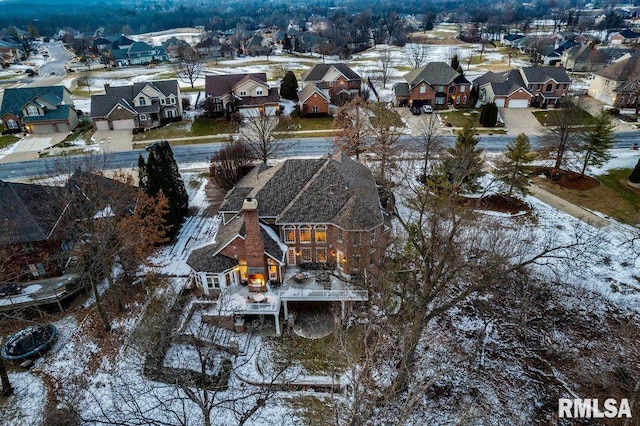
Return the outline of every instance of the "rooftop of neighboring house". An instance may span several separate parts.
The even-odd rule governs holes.
[[[626,81],[631,77],[640,75],[640,57],[636,56],[629,56],[629,57],[614,63],[596,72],[595,75],[605,78],[605,79],[620,82]]]
[[[342,63],[329,63],[325,64],[316,64],[311,68],[303,73],[300,78],[304,81],[322,81],[329,72],[334,69],[341,73],[347,80],[361,80],[362,78],[346,64]]]
[[[211,75],[207,75],[205,78],[205,92],[207,96],[220,97],[230,93],[239,83],[250,79],[267,86],[267,80],[266,73],[245,73],[243,74]]]
[[[260,217],[276,218],[276,223],[313,223],[334,224],[346,230],[370,230],[383,223],[383,215],[375,181],[371,172],[367,167],[340,152],[320,159],[290,159],[272,166],[257,166],[228,193],[220,209],[221,212],[239,212],[246,197],[258,199]]]
[[[508,95],[521,88],[527,88],[520,73],[516,68],[505,72],[500,73],[488,72],[474,80],[474,84],[480,87],[490,83],[494,95]]]
[[[67,90],[64,86],[44,86],[39,87],[9,88],[5,89],[0,110],[0,118],[8,113],[12,114],[18,117],[22,117],[22,108],[29,102],[39,98],[53,105],[63,105],[64,91]],[[46,112],[52,114],[56,114],[55,110],[50,110]],[[68,115],[69,105],[65,109]]]
[[[570,83],[571,80],[565,69],[561,67],[549,66],[542,67],[526,67],[520,68],[520,70],[526,83],[530,84],[535,83],[543,83],[551,79],[552,79],[559,83]]]
[[[460,73],[444,62],[431,62],[411,71],[403,76],[405,80],[412,88],[424,81],[431,86],[440,85],[448,85],[459,77]]]

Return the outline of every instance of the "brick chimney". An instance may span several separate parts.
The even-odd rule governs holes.
[[[264,280],[266,269],[266,261],[264,253],[264,242],[261,236],[257,206],[259,205],[256,198],[246,198],[243,203],[242,209],[245,229],[245,248],[248,274],[262,274]]]

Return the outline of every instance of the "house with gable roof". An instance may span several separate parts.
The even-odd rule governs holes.
[[[6,131],[13,132],[25,131],[29,133],[37,134],[61,132],[68,132],[74,129],[79,123],[78,115],[73,103],[71,92],[63,86],[42,86],[44,87],[10,88],[5,89],[0,110],[0,118]]]
[[[375,274],[384,255],[389,229],[389,220],[382,207],[373,175],[369,169],[340,152],[318,159],[291,159],[269,166],[262,164],[257,166],[228,192],[219,211],[222,223],[213,243],[194,250],[186,261],[192,269],[191,276],[197,287],[206,295],[244,294],[234,305],[230,315],[261,314],[274,315],[279,334],[278,316],[282,305],[286,319],[288,302],[314,302],[367,300],[367,290],[360,286],[370,281]],[[286,279],[287,268],[305,271],[321,271],[313,278],[302,272],[296,276],[300,283],[307,280],[320,287],[311,286],[306,292],[296,286],[290,287]],[[254,293],[258,293],[261,299],[256,302]]]
[[[91,96],[91,110],[90,115],[96,130],[133,129],[139,131],[160,126],[173,121],[181,121],[183,113],[183,109],[180,89],[177,80],[162,80],[164,81],[143,82],[125,86],[111,86],[105,83],[105,94]]]
[[[525,108],[535,104],[544,107],[551,105],[555,105],[566,100],[569,95],[571,80],[565,70],[559,67],[525,67],[500,73],[488,72],[476,79],[473,83],[479,88],[479,104],[495,102],[498,107],[514,108]]]
[[[430,105],[435,109],[443,109],[451,106],[464,108],[469,107],[471,83],[460,73],[444,62],[431,62],[404,75],[405,82],[396,83],[393,87],[393,101],[396,106],[417,106]]]
[[[638,86],[637,82],[640,75],[640,57],[633,55],[625,55],[621,59],[602,69],[594,73],[589,88],[588,95],[608,105],[618,108],[635,108],[638,96]]]
[[[325,116],[329,114],[331,101],[328,90],[321,89],[317,84],[307,84],[298,94],[298,103],[300,111],[303,116]]]
[[[246,74],[210,75],[205,76],[205,95],[212,104],[211,108],[214,115],[223,116],[228,116],[234,112],[239,112],[246,117],[256,117],[262,115],[274,115],[278,112],[280,96],[277,88],[268,86],[266,73],[250,73]]]
[[[362,84],[362,78],[346,64],[342,63],[324,63],[320,64],[316,64],[301,75],[301,82],[303,92],[307,86],[314,85],[326,92],[332,104],[340,106],[357,96],[361,96]]]
[[[116,49],[111,50],[114,60],[117,67],[123,67],[135,65],[146,65],[151,63],[168,61],[168,58],[165,49],[161,46],[154,47],[144,42],[137,41],[127,45],[121,45]]]

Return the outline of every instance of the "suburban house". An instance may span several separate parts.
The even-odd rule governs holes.
[[[183,110],[181,94],[177,80],[165,80],[161,81],[135,83],[131,85],[113,87],[105,83],[105,94],[91,96],[91,111],[90,115],[96,130],[133,129],[139,131],[161,126],[169,122],[182,120]]]
[[[638,87],[638,81],[640,74],[640,57],[628,55],[624,57],[608,66],[594,73],[590,84],[588,94],[593,98],[603,102],[608,105],[618,108],[635,107],[636,99],[640,90]]]
[[[162,46],[153,47],[146,43],[142,42],[134,42],[129,45],[121,45],[116,49],[112,50],[113,59],[117,67],[124,67],[134,65],[145,65],[157,62],[164,62],[168,60],[167,54]]]
[[[500,107],[515,108],[525,108],[529,106],[538,106],[545,107],[563,102],[568,98],[571,84],[571,80],[565,70],[559,67],[525,67],[501,73],[488,72],[473,81],[479,89],[479,104],[494,102]]]
[[[604,49],[598,48],[592,44],[575,45],[562,53],[561,63],[567,71],[580,72],[594,72],[606,66],[609,61],[607,53]]]
[[[248,56],[265,56],[269,55],[272,51],[271,44],[269,40],[264,38],[259,34],[255,34],[248,39],[241,43],[241,49],[244,54]]]
[[[278,111],[280,98],[278,89],[269,87],[267,83],[266,73],[252,73],[248,74],[210,75],[205,76],[205,95],[212,104],[211,107],[214,115],[227,116],[237,111],[246,117],[254,117],[262,115],[275,115]]]
[[[207,59],[212,58],[218,58],[222,56],[220,52],[222,45],[217,39],[209,38],[202,41],[201,41],[194,46],[194,48],[200,58],[205,58]]]
[[[274,315],[278,335],[279,331],[278,319],[281,303],[287,316],[287,303],[295,301],[330,301],[367,300],[366,290],[351,292],[356,286],[370,282],[383,257],[389,226],[381,204],[373,175],[367,167],[339,152],[319,159],[290,159],[272,166],[258,165],[228,192],[219,211],[223,222],[213,243],[193,251],[188,259],[194,284],[206,295],[246,292],[231,311],[233,315],[258,313]],[[287,267],[301,270],[296,276],[299,284],[310,277],[301,271],[322,271],[315,276],[324,284],[316,291],[302,292],[289,286],[286,276]],[[261,299],[255,305],[255,292]]]
[[[340,106],[357,96],[361,95],[362,83],[362,78],[346,64],[341,63],[325,64],[324,63],[315,65],[301,75],[301,83],[303,92],[309,85],[314,85],[325,92],[331,101],[331,104]]]
[[[325,116],[329,114],[329,107],[331,103],[331,100],[327,89],[323,90],[317,84],[309,84],[302,89],[298,94],[298,103],[300,111],[303,116]]]
[[[0,180],[0,253],[2,272],[0,278],[0,283],[18,283],[35,279],[61,275],[65,259],[60,255],[64,250],[64,242],[59,226],[64,210],[63,204],[54,202],[61,197],[63,187],[4,182]]]
[[[25,131],[29,133],[37,134],[61,132],[68,132],[74,129],[79,123],[78,115],[73,103],[71,92],[63,86],[44,86],[42,87],[20,88],[9,88],[5,89],[0,110],[0,118],[6,131],[13,132]]]
[[[609,38],[609,45],[613,46],[627,44],[636,44],[640,42],[640,33],[634,31],[629,29],[624,29],[619,32],[613,32]]]
[[[7,66],[11,64],[14,64],[26,58],[27,56],[24,50],[23,46],[18,43],[13,42],[9,40],[0,40],[0,65]]]
[[[435,109],[444,109],[448,106],[459,107],[469,107],[470,99],[471,83],[460,73],[444,62],[431,62],[404,75],[405,82],[396,83],[393,87],[393,101],[396,106],[417,106],[430,105]]]

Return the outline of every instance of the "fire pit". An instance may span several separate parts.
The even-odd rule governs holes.
[[[12,361],[18,361],[27,359],[41,354],[50,348],[57,336],[57,332],[56,327],[52,324],[36,325],[25,328],[10,336],[2,348],[2,356],[6,359]]]

